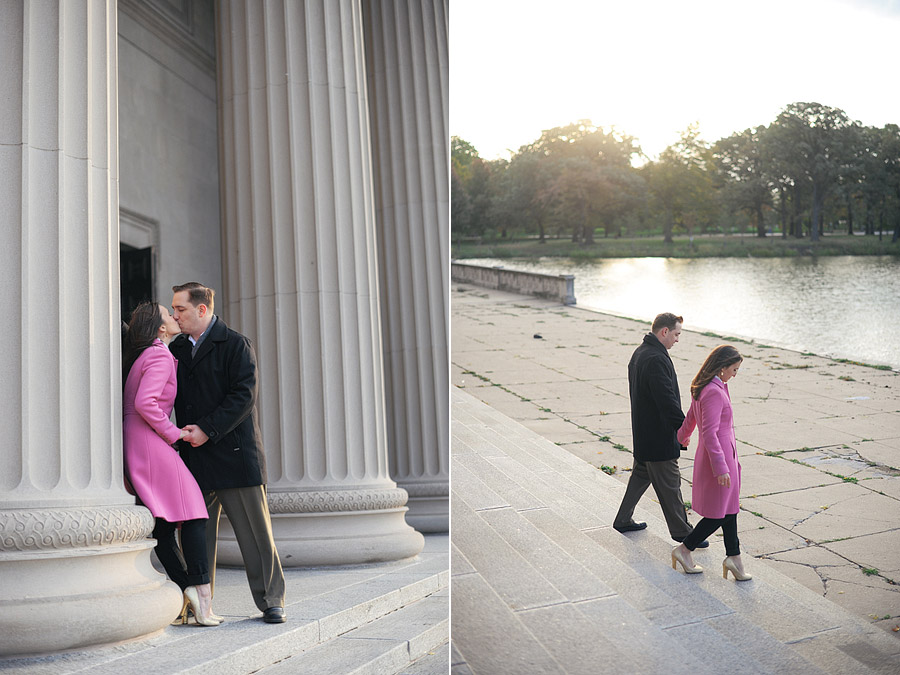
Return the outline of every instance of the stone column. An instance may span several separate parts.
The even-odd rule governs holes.
[[[368,77],[373,144],[375,193],[386,387],[387,427],[391,475],[410,495],[408,522],[422,532],[445,532],[449,530],[449,356],[448,351],[449,209],[448,54],[446,0],[385,0],[364,5]]]
[[[181,593],[151,566],[153,516],[124,490],[122,474],[120,333],[118,271],[116,5],[114,1],[50,0],[0,3],[0,180],[0,252],[0,312],[8,326],[0,353],[0,414],[4,431],[0,454],[0,655],[41,653],[133,638],[163,629],[179,612]]]
[[[361,19],[358,0],[274,0],[250,3],[236,0],[217,4],[225,269],[225,320],[255,342],[260,369],[260,415],[269,473],[269,497],[275,537],[284,566],[377,562],[413,556],[421,550],[424,538],[405,523],[407,494],[389,478],[386,440],[371,169]],[[240,553],[226,531],[220,540],[223,563],[241,564]]]

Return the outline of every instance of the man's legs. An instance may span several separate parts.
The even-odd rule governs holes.
[[[614,528],[623,528],[633,523],[633,512],[640,499],[651,483],[650,475],[647,470],[647,464],[634,459],[632,471],[619,509],[613,524]]]
[[[204,492],[204,496],[209,518],[206,525],[206,538],[207,556],[211,588],[211,592],[214,592],[216,568],[217,540],[220,517],[222,509],[222,505],[215,491]]]
[[[664,514],[670,534],[674,540],[681,541],[691,533],[692,528],[688,521],[681,491],[681,477],[677,459],[649,462],[645,463],[650,482],[653,486]]]
[[[216,491],[216,495],[234,531],[242,556],[250,588],[255,603],[262,612],[271,607],[284,607],[285,582],[282,567],[276,549],[272,533],[265,486],[252,487],[221,489]]]

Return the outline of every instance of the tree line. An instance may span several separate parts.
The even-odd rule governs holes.
[[[544,131],[536,141],[522,147],[508,160],[484,161],[471,144],[455,136],[451,142],[451,198],[452,232],[455,239],[530,236],[544,242],[548,236],[565,237],[589,246],[599,237],[661,235],[670,243],[674,233],[701,234],[753,231],[757,236],[809,237],[813,242],[826,232],[881,234],[887,228],[895,242],[900,238],[900,127],[891,123],[882,128],[867,127],[849,119],[844,111],[816,103],[798,102],[788,105],[771,124],[735,133],[710,144],[702,140],[696,125],[691,126],[655,160],[634,166],[643,156],[636,138],[583,121]]]

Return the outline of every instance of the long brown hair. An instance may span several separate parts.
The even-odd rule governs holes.
[[[737,349],[730,345],[720,345],[712,350],[691,383],[691,397],[696,400],[700,398],[700,393],[707,384],[724,369],[744,360]]]
[[[164,324],[160,311],[160,305],[154,301],[147,301],[139,304],[134,310],[127,330],[124,335],[122,352],[123,364],[123,387],[133,364],[144,350],[152,344],[158,335],[159,328]]]

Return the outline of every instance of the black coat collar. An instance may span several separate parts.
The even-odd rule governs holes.
[[[215,348],[215,343],[226,341],[227,337],[228,329],[223,320],[217,316],[215,322],[208,328],[209,332],[205,339],[201,342],[196,354],[191,358],[191,353],[193,345],[186,334],[179,335],[172,343],[171,349],[179,361],[183,361],[191,368]]]
[[[655,334],[649,333],[643,337],[643,343],[650,346],[655,348],[661,350],[668,355],[668,351]]]

